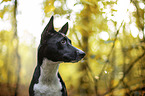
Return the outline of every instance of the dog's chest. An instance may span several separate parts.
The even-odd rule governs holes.
[[[62,92],[61,91],[62,87],[59,79],[57,75],[58,71],[58,64],[53,62],[46,59],[45,60],[44,58],[43,63],[40,68],[41,69],[41,73],[39,78],[39,82],[38,83],[34,85],[34,92],[35,96],[62,96]]]

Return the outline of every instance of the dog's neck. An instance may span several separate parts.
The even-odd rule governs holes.
[[[44,84],[50,82],[50,83],[54,81],[57,77],[58,70],[59,64],[61,62],[54,62],[45,58],[44,57],[42,64],[40,68],[41,70],[41,74],[40,72],[41,75],[39,79],[39,81],[43,82]]]
[[[35,96],[62,96],[62,91],[61,93],[62,88],[61,81],[60,83],[60,78],[58,78],[58,71],[59,63],[61,62],[54,62],[49,60],[45,58],[46,59],[43,59],[42,65],[40,67],[40,76],[37,84],[34,85],[34,92]]]

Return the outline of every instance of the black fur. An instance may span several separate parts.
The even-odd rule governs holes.
[[[54,29],[53,24],[53,16],[52,16],[49,22],[42,33],[40,43],[38,49],[38,62],[36,67],[34,73],[29,89],[29,94],[30,96],[34,96],[34,92],[33,88],[35,84],[39,83],[39,78],[41,74],[40,75],[41,71],[40,68],[42,64],[44,58],[48,58],[47,59],[52,61],[55,62],[59,61],[64,62],[76,62],[83,58],[85,55],[86,54],[82,51],[78,49],[71,45],[71,41],[66,35],[68,28],[68,23],[66,23],[57,33]],[[58,77],[62,86],[61,93],[62,91],[62,96],[67,96],[67,92],[66,89],[65,84],[62,79],[58,71]]]

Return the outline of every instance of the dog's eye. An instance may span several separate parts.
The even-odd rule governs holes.
[[[63,44],[66,44],[66,40],[62,39],[64,40],[61,40],[62,45]]]

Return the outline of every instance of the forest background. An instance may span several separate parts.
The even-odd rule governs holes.
[[[28,96],[28,89],[33,72],[36,65],[37,57],[37,49],[39,42],[41,33],[53,14],[55,18],[54,21],[54,25],[57,31],[67,22],[69,22],[69,31],[67,35],[72,41],[73,45],[85,51],[87,55],[86,55],[84,59],[77,63],[61,64],[59,70],[66,85],[69,96],[145,96],[145,38],[145,31],[144,26],[145,19],[144,12],[145,0],[0,0],[0,96]]]

